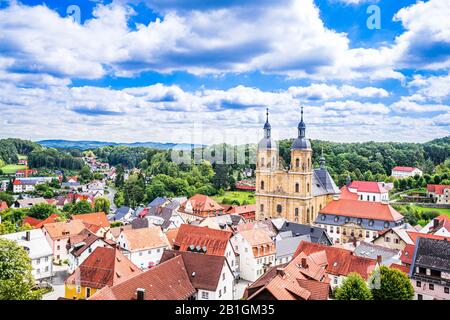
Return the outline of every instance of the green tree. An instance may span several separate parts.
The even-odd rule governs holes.
[[[372,296],[371,292],[367,284],[361,276],[357,273],[350,273],[338,288],[336,288],[335,295],[336,300],[371,300]]]
[[[10,221],[6,220],[4,222],[3,220],[1,224],[0,222],[0,234],[6,234],[15,233],[17,228],[16,229],[16,225]]]
[[[4,201],[9,205],[7,206],[11,206],[14,202],[14,197],[11,195],[5,192],[0,192],[0,201]]]
[[[32,206],[29,211],[29,216],[30,216],[34,218],[43,220],[44,219],[48,218],[49,216],[57,211],[55,206],[45,203],[41,203]]]
[[[80,172],[80,177],[83,182],[88,182],[92,180],[93,179],[93,175],[89,167],[85,165],[86,166],[83,166]]]
[[[88,201],[84,200],[82,200],[72,205],[70,213],[73,214],[82,214],[89,213],[93,212],[93,209],[91,205]]]
[[[371,289],[372,295],[374,300],[412,300],[414,294],[414,290],[408,277],[405,273],[399,270],[390,268],[386,266],[382,266],[372,274],[370,279],[374,279],[375,277],[379,277],[379,286],[375,286]]]
[[[121,191],[117,192],[114,196],[114,203],[116,206],[117,207],[121,207],[124,203],[124,193]]]
[[[95,199],[94,204],[94,211],[97,212],[104,212],[105,214],[109,214],[110,210],[110,202],[108,198],[104,197],[99,197]]]
[[[20,246],[13,241],[2,239],[0,239],[0,300],[34,300],[41,299],[41,295],[39,291],[33,291],[34,281],[31,271],[32,270],[31,261],[26,251]]]

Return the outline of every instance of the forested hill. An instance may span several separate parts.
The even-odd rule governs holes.
[[[165,150],[172,149],[190,149],[193,147],[189,144],[164,143],[154,142],[145,142],[123,143],[108,142],[96,141],[80,141],[58,140],[43,140],[36,142],[41,145],[47,147],[62,149],[75,149],[86,150],[104,147],[108,146],[112,146],[119,147],[117,146],[132,147],[141,147],[157,149]]]

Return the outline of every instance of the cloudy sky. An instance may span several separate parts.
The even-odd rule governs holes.
[[[302,104],[309,138],[339,141],[426,141],[450,134],[450,0],[269,0],[132,0],[110,1],[92,0],[22,1],[0,0],[0,137],[19,137],[33,140],[48,139],[90,140],[125,142],[141,141],[215,143],[221,142],[238,143],[255,142],[261,136],[265,115],[265,107],[269,108],[273,134],[277,138],[295,137]],[[368,28],[367,21],[373,13],[374,3],[380,9],[380,29]]]

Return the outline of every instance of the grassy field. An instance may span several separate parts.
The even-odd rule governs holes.
[[[11,165],[7,165],[0,168],[3,172],[5,174],[12,174],[16,173],[17,170],[23,170],[27,167],[23,165],[15,165],[9,164]]]
[[[433,211],[438,212],[442,215],[446,215],[450,217],[450,209],[438,208],[431,208],[414,205],[410,207],[413,207],[417,209],[423,211],[421,212],[426,212]]]
[[[240,204],[244,204],[243,203],[245,199],[249,204],[255,204],[255,199],[254,194],[253,192],[237,191],[227,191],[224,196],[216,196],[212,197],[213,199],[219,203],[222,203],[224,197],[231,201],[235,200],[239,201]]]

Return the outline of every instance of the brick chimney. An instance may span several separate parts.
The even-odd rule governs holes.
[[[137,300],[145,300],[145,289],[141,288],[137,288],[136,291]]]
[[[301,261],[301,267],[304,268],[308,268],[307,260],[306,258],[302,258]]]
[[[31,232],[30,231],[26,231],[26,237],[25,235],[26,241],[30,241],[31,239]]]

